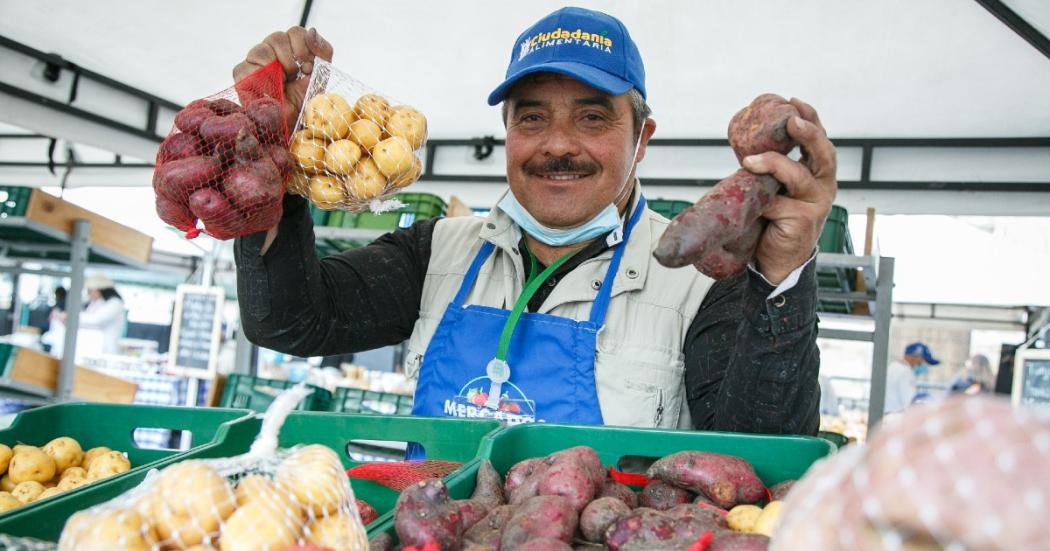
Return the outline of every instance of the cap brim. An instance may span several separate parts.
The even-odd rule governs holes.
[[[925,358],[927,363],[931,365],[937,365],[941,363],[940,360],[935,359],[931,356],[928,356]]]
[[[623,94],[630,90],[633,86],[630,82],[586,64],[561,61],[563,62],[551,62],[531,66],[511,75],[494,90],[488,97],[488,105],[495,106],[502,102],[509,91],[517,81],[526,76],[532,74],[545,72],[561,74],[578,80],[594,88],[615,96]]]

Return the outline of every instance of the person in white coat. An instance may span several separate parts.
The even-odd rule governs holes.
[[[118,342],[124,332],[125,310],[123,300],[119,293],[115,290],[113,282],[108,276],[102,273],[93,273],[86,278],[85,285],[88,295],[88,301],[80,313],[76,352],[77,356],[107,353],[115,353],[119,351]],[[53,345],[52,354],[58,357],[62,356],[61,340]],[[65,311],[59,315],[64,326]]]
[[[886,386],[885,413],[901,412],[915,400],[917,392],[917,376],[928,372],[929,367],[940,363],[932,354],[928,346],[920,341],[908,345],[905,349],[903,359],[895,360],[889,364],[887,372]]]

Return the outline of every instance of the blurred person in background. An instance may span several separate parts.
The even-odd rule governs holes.
[[[981,354],[975,354],[967,360],[963,373],[953,382],[950,389],[952,393],[961,393],[969,395],[994,392],[995,378],[988,358]]]
[[[123,336],[125,317],[125,310],[122,298],[115,289],[113,281],[104,273],[95,273],[88,276],[85,282],[88,298],[78,318],[77,355],[107,354],[119,352],[118,341]],[[59,358],[63,357],[66,314],[64,309],[60,311],[52,311],[51,329],[42,341],[51,346],[50,353]]]
[[[938,365],[940,361],[933,356],[928,346],[921,342],[915,342],[908,345],[905,349],[903,358],[895,360],[889,364],[887,372],[886,387],[885,412],[890,413],[902,411],[914,401],[923,399],[917,393],[917,382],[919,377],[928,373],[930,366]]]

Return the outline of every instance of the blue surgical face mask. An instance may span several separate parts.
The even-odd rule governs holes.
[[[926,374],[929,370],[929,366],[926,362],[922,362],[914,367],[914,373],[917,375],[921,375]]]
[[[520,203],[512,192],[508,192],[497,206],[505,213],[525,232],[544,244],[551,246],[564,246],[584,242],[607,234],[620,227],[622,223],[616,204],[611,203],[589,221],[576,227],[566,229],[550,228],[537,221]],[[622,196],[630,179],[630,174],[640,146],[641,138],[640,132],[634,153],[629,160],[630,164],[627,168],[627,176],[617,196],[617,200]]]

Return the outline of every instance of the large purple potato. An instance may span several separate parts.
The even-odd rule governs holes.
[[[738,504],[750,504],[757,503],[766,497],[766,489],[755,473],[751,465],[741,458],[707,452],[691,451],[682,451],[659,459],[648,469],[647,477],[662,480],[672,485],[705,495],[721,508],[729,509]]]
[[[519,506],[505,527],[501,539],[501,549],[511,550],[531,539],[543,537],[557,539],[567,543],[572,540],[577,528],[578,520],[577,512],[570,502],[561,496],[536,496],[527,500]]]
[[[661,264],[670,267],[678,267],[701,262],[706,254],[723,250],[724,246],[729,245],[735,249],[746,249],[750,241],[747,237],[754,223],[770,204],[780,188],[779,183],[770,175],[757,175],[742,169],[717,184],[695,204],[678,214],[663,233],[653,254]]]
[[[616,497],[625,503],[631,509],[638,507],[638,494],[629,487],[625,485],[610,479],[605,481],[597,497]]]
[[[630,513],[630,509],[620,498],[609,496],[596,499],[588,504],[581,513],[579,523],[581,532],[587,541],[596,542],[603,542],[605,530],[614,522]]]
[[[774,94],[762,94],[754,99],[751,103],[734,115],[729,124],[728,131],[729,141],[739,161],[751,155],[774,151],[784,154],[789,153],[796,144],[787,131],[787,123],[792,116],[801,116],[796,108],[781,96]]]
[[[476,475],[475,489],[470,499],[484,503],[491,509],[506,504],[506,499],[503,490],[503,484],[499,474],[493,467],[489,460],[485,460],[480,466]]]
[[[693,498],[688,490],[676,487],[659,480],[655,480],[646,485],[639,495],[639,504],[644,507],[647,507],[661,511],[667,510],[681,504],[689,504]]]
[[[460,545],[462,530],[458,506],[450,502],[445,485],[438,479],[429,479],[409,486],[400,495],[395,506],[395,528],[401,544],[406,546],[413,545],[422,547],[428,542],[434,542],[442,549],[456,549]]]
[[[500,551],[500,543],[504,528],[513,515],[517,507],[513,505],[502,505],[493,509],[480,521],[469,528],[463,535],[465,549],[482,549],[496,551]]]

